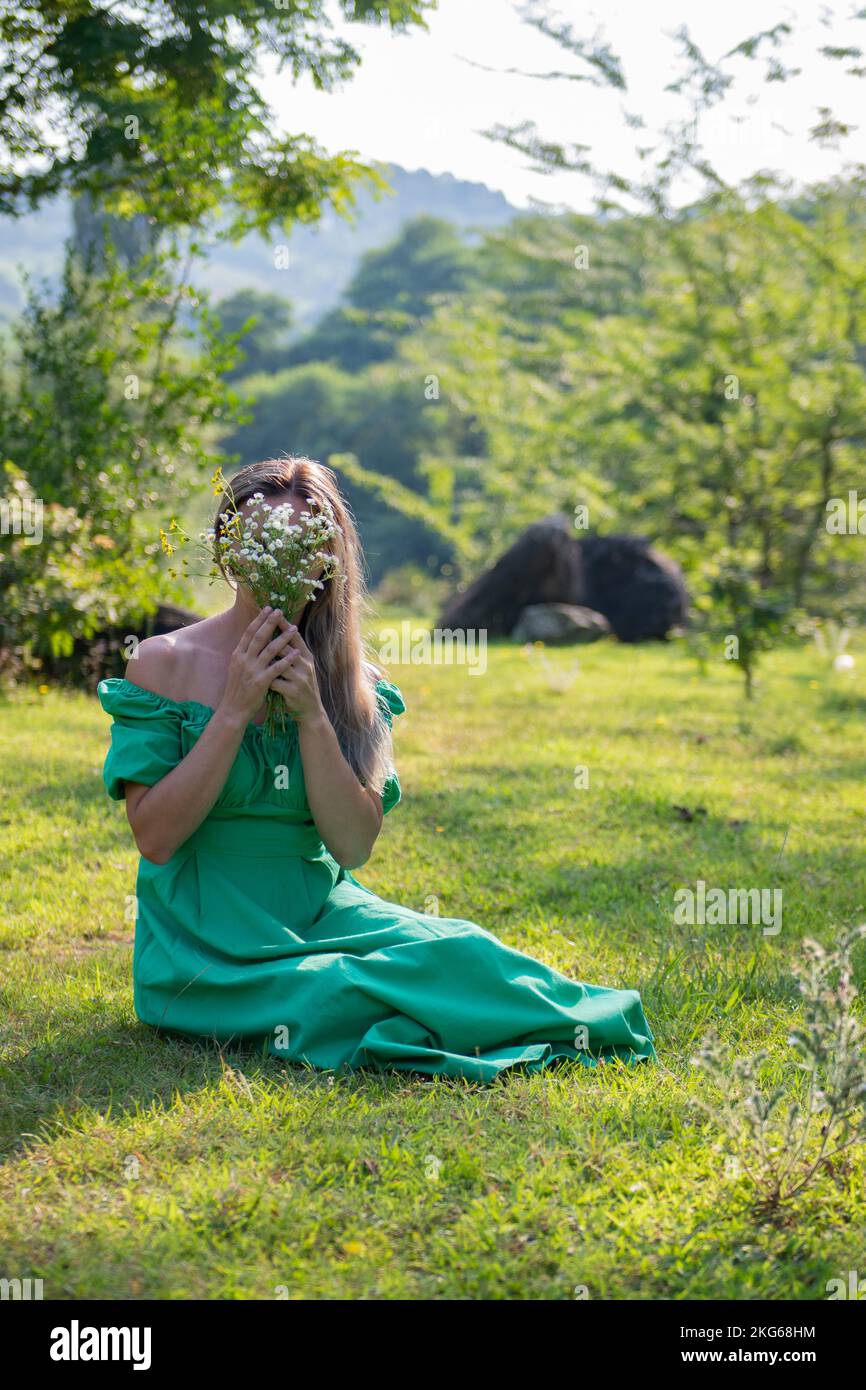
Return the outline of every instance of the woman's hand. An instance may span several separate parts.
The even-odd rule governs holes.
[[[267,606],[252,621],[243,634],[230,658],[227,682],[218,710],[222,716],[245,726],[259,710],[275,677],[287,670],[296,653],[294,649],[288,651],[295,630],[281,611]],[[271,636],[275,627],[279,629],[276,636]]]
[[[270,688],[283,696],[289,714],[300,724],[309,724],[321,718],[327,719],[321,699],[313,656],[295,625],[287,624],[287,636],[291,644],[291,649],[286,659],[287,664],[285,670],[270,682]]]

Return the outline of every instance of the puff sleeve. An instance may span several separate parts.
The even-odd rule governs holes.
[[[97,695],[104,710],[113,717],[110,746],[103,769],[103,780],[109,796],[115,800],[123,800],[125,793],[124,782],[130,781],[151,787],[174,768],[182,757],[181,732],[182,711],[174,703],[123,679],[111,678],[101,681],[97,687]]]
[[[376,691],[378,703],[389,727],[393,728],[393,717],[405,711],[405,703],[398,687],[385,679],[381,679],[376,682]],[[396,806],[401,799],[402,793],[398,775],[396,770],[393,766],[381,793],[382,798],[383,814],[386,814]]]

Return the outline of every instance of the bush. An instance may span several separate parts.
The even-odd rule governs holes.
[[[220,376],[234,360],[236,336],[220,342],[217,322],[189,286],[174,279],[174,253],[155,254],[131,269],[122,268],[110,248],[98,274],[68,247],[59,292],[28,286],[25,310],[13,330],[13,357],[0,357],[0,460],[3,518],[0,558],[0,650],[4,667],[19,670],[51,658],[70,657],[80,641],[122,623],[141,624],[166,594],[158,525],[165,510],[176,511],[197,480],[221,461],[206,441],[216,425],[236,415],[238,398],[224,389]]]

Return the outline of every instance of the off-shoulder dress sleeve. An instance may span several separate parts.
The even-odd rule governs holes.
[[[103,769],[103,780],[109,796],[116,800],[124,799],[126,780],[151,787],[174,768],[182,757],[181,732],[182,712],[176,704],[125,680],[111,678],[100,681],[96,692],[104,710],[113,717],[110,746]]]
[[[380,707],[389,727],[393,727],[393,717],[405,712],[405,703],[401,692],[396,685],[384,679],[376,681],[376,692]],[[402,794],[399,778],[396,770],[393,766],[381,792],[383,811],[386,815],[401,800]]]

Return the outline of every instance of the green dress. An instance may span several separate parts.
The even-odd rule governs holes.
[[[471,921],[422,913],[380,898],[337,863],[323,844],[307,803],[296,725],[287,732],[272,738],[250,723],[221,795],[203,823],[165,865],[139,860],[133,969],[135,1010],[144,1023],[169,1032],[253,1044],[287,1061],[327,1069],[364,1067],[456,1076],[486,1083],[513,1066],[538,1071],[556,1059],[571,1058],[593,1067],[601,1057],[635,1061],[656,1056],[638,992],[583,984],[514,949]],[[212,709],[195,701],[176,702],[145,690],[124,678],[100,681],[98,697],[113,721],[103,780],[112,799],[123,799],[125,780],[153,786],[190,752],[212,715]],[[396,685],[379,679],[376,694],[389,725],[406,707]],[[398,775],[393,768],[382,795],[386,814],[402,799]]]

